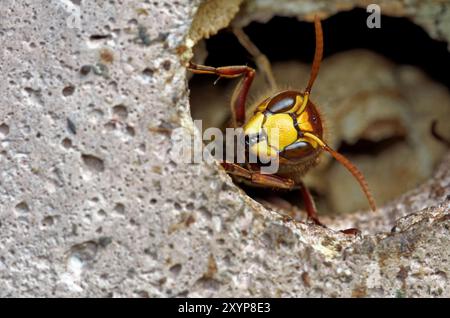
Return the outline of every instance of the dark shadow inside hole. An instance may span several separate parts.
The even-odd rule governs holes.
[[[324,34],[324,58],[340,52],[363,48],[378,53],[399,64],[408,64],[419,68],[436,81],[441,83],[450,89],[450,56],[445,42],[433,40],[422,28],[406,18],[398,18],[386,16],[381,16],[381,29],[370,29],[366,26],[367,12],[362,9],[355,9],[350,11],[338,13],[322,22]],[[254,22],[247,26],[244,30],[257,47],[266,55],[271,62],[294,60],[310,64],[313,58],[315,37],[313,23],[301,22],[294,18],[275,17],[265,24]],[[251,57],[229,30],[224,30],[206,41],[208,56],[204,64],[211,66],[246,65],[255,66]],[[353,144],[342,143],[338,150],[344,154],[369,155],[375,156],[381,152],[386,151],[397,144],[406,142],[406,135],[396,135],[376,142],[363,139],[359,140]],[[296,206],[301,205],[301,197],[298,191],[286,192],[238,185],[250,196],[254,198],[264,198],[275,195]],[[212,89],[219,90],[229,85],[228,80],[221,80],[213,87],[214,77],[195,75],[189,83],[192,90],[199,90]],[[192,105],[193,119],[202,119],[205,105]],[[322,194],[313,192],[313,196],[320,199]],[[228,105],[229,97],[222,105]]]

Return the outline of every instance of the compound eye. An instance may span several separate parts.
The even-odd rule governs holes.
[[[277,113],[285,113],[287,112],[295,106],[296,100],[296,94],[291,92],[283,92],[272,98],[268,105],[267,110],[274,114]]]
[[[279,154],[283,157],[287,159],[298,159],[306,156],[310,154],[314,151],[314,149],[308,142],[302,141],[298,141],[284,148],[284,150]]]

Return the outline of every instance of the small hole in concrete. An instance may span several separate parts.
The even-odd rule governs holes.
[[[54,223],[54,218],[52,216],[49,216],[45,217],[42,221],[42,225],[45,227],[52,226]]]
[[[135,129],[131,126],[127,125],[126,130],[127,134],[132,137],[136,136],[135,135]]]
[[[180,264],[176,264],[172,266],[171,266],[169,270],[174,276],[178,276],[182,269],[182,265]]]
[[[113,209],[116,213],[120,214],[124,214],[125,212],[125,208],[124,204],[120,203],[116,203],[116,204]]]
[[[203,206],[198,209],[203,216],[204,217],[208,220],[211,220],[212,218],[212,213],[205,207]]]
[[[121,104],[113,107],[113,114],[122,120],[125,120],[128,116],[128,112],[127,107]]]
[[[102,209],[101,208],[98,212],[97,210],[97,215],[99,219],[103,219],[107,216],[106,212]]]
[[[139,290],[141,291],[136,291],[135,293],[137,297],[144,298],[150,298],[150,294],[147,291],[143,290]]]
[[[182,210],[182,206],[177,202],[174,203],[174,208],[179,211]]]
[[[9,133],[9,126],[7,124],[3,123],[1,124],[0,125],[0,138],[5,138]]]
[[[91,35],[90,38],[91,41],[97,41],[109,39],[112,37],[110,34],[93,34],[95,35]]]
[[[28,205],[25,201],[21,201],[23,202],[18,203],[15,208],[16,208],[17,211],[22,213],[26,213],[30,211],[30,209]]]
[[[69,132],[73,134],[77,134],[75,133],[77,132],[75,123],[69,118],[67,118],[67,127]]]
[[[67,97],[73,95],[73,94],[75,91],[75,87],[71,85],[64,87],[62,91],[63,96]]]
[[[98,247],[97,243],[91,241],[87,241],[89,242],[84,242],[80,244],[75,245],[70,248],[69,254],[67,258],[67,267],[70,272],[77,274],[81,274],[84,268],[92,263],[97,255]]]
[[[70,0],[74,5],[79,6],[81,5],[81,1],[83,0]]]
[[[90,72],[92,68],[92,66],[90,65],[85,65],[81,67],[80,70],[80,74],[84,76],[88,75]]]
[[[64,138],[62,141],[62,146],[67,149],[70,149],[72,146],[72,142],[70,138]]]
[[[153,77],[155,71],[153,69],[149,68],[145,68],[142,72],[142,75],[143,73],[144,77],[148,77],[149,78]]]
[[[95,172],[103,172],[105,169],[103,160],[95,156],[87,154],[82,154],[81,157],[83,162],[88,169]]]
[[[107,236],[103,236],[98,239],[98,245],[103,248],[105,248],[113,242],[112,237]]]
[[[162,67],[167,71],[169,71],[171,66],[171,62],[168,60],[167,60],[162,63]]]
[[[134,268],[130,268],[127,272],[128,279],[129,278],[133,278],[136,274],[136,270]]]
[[[104,128],[109,131],[115,130],[117,127],[117,126],[116,122],[110,121],[104,124]]]

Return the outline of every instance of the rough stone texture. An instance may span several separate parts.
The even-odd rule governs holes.
[[[1,64],[0,74],[0,296],[130,296],[134,297],[179,296],[386,296],[390,297],[449,296],[449,232],[450,156],[446,157],[431,180],[375,214],[360,214],[328,221],[333,229],[356,225],[364,231],[363,237],[353,237],[303,223],[288,221],[245,196],[213,162],[193,165],[179,163],[175,151],[179,143],[170,138],[170,130],[179,133],[181,127],[195,133],[189,114],[186,74],[180,59],[190,46],[186,38],[199,2],[195,1],[71,1],[19,1],[5,0],[0,13]],[[315,9],[305,4],[298,8],[310,12]],[[409,14],[416,17],[413,3]]]

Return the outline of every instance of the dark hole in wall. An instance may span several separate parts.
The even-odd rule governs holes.
[[[340,52],[364,48],[380,54],[397,63],[413,65],[421,69],[434,80],[440,82],[450,89],[450,54],[447,50],[447,43],[432,39],[422,28],[406,18],[381,16],[381,28],[369,29],[366,25],[368,14],[364,9],[355,9],[345,12],[341,12],[322,21],[324,36],[324,58]],[[266,23],[260,23],[254,22],[244,28],[245,32],[255,44],[268,58],[272,62],[291,60],[296,60],[306,63],[311,63],[313,58],[315,38],[314,27],[312,23],[300,22],[295,18],[275,17]],[[215,66],[238,65],[248,65],[255,66],[250,55],[240,44],[234,35],[228,30],[224,30],[205,42],[208,53],[205,65]],[[404,138],[391,138],[376,143],[368,143],[363,140],[354,145],[342,144],[338,151],[348,154],[364,154],[371,147],[371,153],[377,152],[374,148],[384,150],[397,143],[404,141]],[[211,79],[207,76],[195,76],[191,83],[191,87],[198,85],[211,85]],[[216,83],[218,87],[229,85],[225,79]]]
[[[347,12],[342,12],[322,21],[324,36],[324,58],[339,52],[363,48],[380,54],[397,63],[413,65],[423,70],[428,76],[450,88],[450,55],[447,49],[447,43],[431,39],[422,28],[408,19],[381,16],[381,29],[370,29],[366,27],[367,12],[362,9],[355,9]],[[243,30],[255,44],[268,58],[272,62],[294,60],[310,64],[313,60],[315,36],[313,23],[301,22],[294,18],[275,17],[266,23],[253,22]],[[204,64],[212,66],[241,65],[248,65],[255,66],[251,57],[229,30],[224,30],[206,41],[208,56]],[[399,135],[375,142],[363,139],[353,144],[342,143],[338,150],[345,154],[368,154],[374,156],[392,146],[405,141],[405,136]],[[301,199],[298,191],[287,192],[248,187],[240,184],[248,195],[254,198],[264,198],[277,196],[297,206]],[[203,90],[212,88],[215,77],[205,76],[194,76],[189,84],[192,90],[199,89]],[[229,80],[222,80],[217,82],[215,89],[228,86]],[[202,111],[197,110],[192,113],[195,120],[198,116]],[[312,193],[315,198],[321,200],[322,193]],[[228,105],[228,100],[224,100],[224,105]]]
[[[321,22],[324,33],[324,58],[338,52],[359,48],[365,48],[383,55],[397,63],[414,65],[422,69],[435,80],[441,82],[450,88],[450,56],[445,42],[433,40],[422,28],[406,18],[391,17],[382,15],[381,20],[381,28],[370,29],[366,27],[367,12],[362,9],[356,9],[339,13]],[[297,60],[311,64],[314,53],[314,45],[310,45],[315,42],[314,28],[312,23],[300,22],[295,18],[275,17],[265,24],[254,22],[247,26],[244,30],[260,50],[267,56],[270,61]],[[215,66],[242,64],[254,65],[249,55],[239,43],[231,32],[223,31],[206,42],[208,54],[205,64]]]

